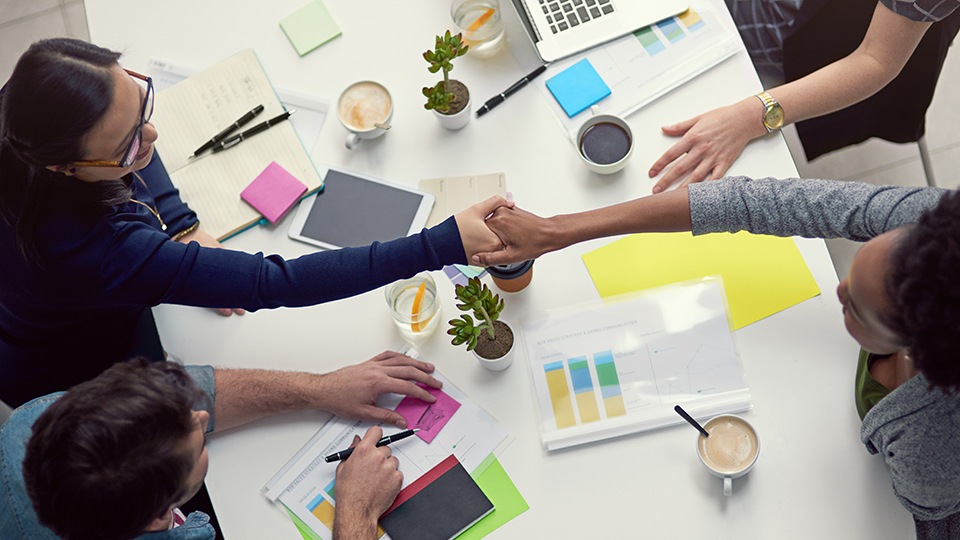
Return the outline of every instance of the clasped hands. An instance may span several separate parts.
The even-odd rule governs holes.
[[[519,263],[539,256],[560,246],[552,242],[548,220],[516,207],[514,202],[509,202],[501,197],[494,196],[455,215],[467,259],[472,264],[478,266],[489,266]]]

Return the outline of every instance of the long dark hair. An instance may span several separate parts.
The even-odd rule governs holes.
[[[55,197],[72,196],[81,204],[112,206],[130,199],[129,181],[120,180],[89,183],[48,170],[45,166],[66,164],[84,159],[83,139],[105,114],[112,102],[114,85],[110,68],[116,66],[120,54],[76,39],[57,38],[37,41],[19,59],[9,80],[0,92],[0,215],[8,225],[15,228],[18,247],[27,262],[40,262],[36,231]]]

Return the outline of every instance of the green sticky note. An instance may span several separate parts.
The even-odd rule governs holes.
[[[284,505],[284,508],[294,523],[296,527],[305,540],[322,540],[320,536],[318,535],[296,515]]]
[[[281,20],[279,24],[300,56],[303,56],[334,38],[341,35],[341,30],[323,3],[319,0],[315,0],[307,5]]]
[[[477,470],[482,472],[478,474],[472,474],[479,487],[495,507],[494,511],[456,538],[458,540],[479,540],[498,528],[527,510],[529,506],[500,464],[495,458],[490,462],[488,458]],[[483,464],[489,464],[485,468]]]

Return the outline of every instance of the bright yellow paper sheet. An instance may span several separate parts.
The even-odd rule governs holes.
[[[750,234],[746,232],[709,234],[695,237],[689,232],[632,235],[583,255],[583,260],[602,298],[716,274],[722,275],[735,330],[817,295],[821,292],[795,244],[794,239]]]

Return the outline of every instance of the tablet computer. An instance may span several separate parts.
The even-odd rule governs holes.
[[[375,241],[384,242],[407,236],[418,232],[424,227],[435,201],[434,195],[403,185],[333,166],[323,166],[318,168],[324,179],[323,191],[302,201],[294,217],[288,234],[291,238],[328,249],[366,246]]]

